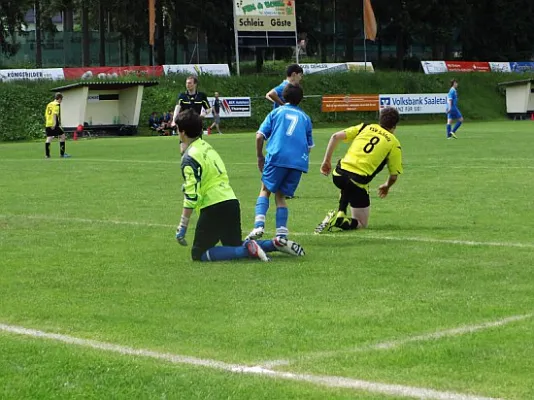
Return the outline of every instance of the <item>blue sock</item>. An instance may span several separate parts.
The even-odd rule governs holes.
[[[447,137],[450,137],[451,135],[451,125],[449,124],[447,124]]]
[[[288,208],[286,207],[278,207],[276,211],[276,236],[279,236],[286,237],[288,233],[287,225],[288,219]]]
[[[265,217],[269,207],[269,198],[261,196],[259,196],[257,200],[256,206],[255,209],[255,220],[254,227],[256,228],[265,226]]]
[[[452,131],[454,133],[456,133],[458,129],[459,129],[462,124],[462,122],[458,121],[457,122],[454,127]]]
[[[229,260],[240,259],[250,257],[246,247],[242,246],[237,247],[225,246],[217,246],[210,249],[204,253],[201,257],[201,261],[225,261]]]
[[[266,252],[272,252],[277,251],[276,247],[274,245],[273,240],[256,240],[257,244]]]

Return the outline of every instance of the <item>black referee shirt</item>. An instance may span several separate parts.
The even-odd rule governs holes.
[[[185,92],[178,95],[177,103],[180,107],[180,111],[184,111],[190,109],[194,110],[200,115],[203,108],[207,110],[210,106],[208,99],[205,93],[201,92],[197,92],[192,94]]]

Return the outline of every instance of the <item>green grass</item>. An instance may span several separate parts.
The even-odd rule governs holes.
[[[175,244],[174,229],[180,215],[182,199],[177,138],[169,137],[98,139],[69,142],[67,148],[73,159],[58,159],[58,143],[53,143],[53,159],[44,160],[44,143],[0,144],[0,323],[9,324],[151,350],[250,365],[269,360],[292,360],[278,370],[344,377],[511,399],[534,399],[534,372],[533,321],[528,319],[474,333],[410,343],[386,350],[372,349],[374,344],[533,312],[534,258],[532,203],[534,189],[531,183],[534,123],[529,121],[464,124],[456,141],[444,140],[444,125],[401,126],[398,132],[404,151],[405,172],[386,200],[376,197],[376,187],[386,179],[383,172],[373,183],[370,230],[329,236],[312,236],[313,228],[338,201],[331,179],[319,175],[318,169],[329,135],[337,129],[316,130],[311,170],[302,180],[296,199],[290,201],[290,232],[307,250],[302,260],[275,254],[270,264],[249,261],[208,264],[190,262],[190,249]],[[0,398],[87,398],[272,399],[390,399],[394,397],[225,372],[121,355],[0,333]],[[259,182],[252,134],[235,134],[207,138],[221,154],[242,207],[243,232],[251,228]],[[273,232],[274,206],[268,216],[268,231]],[[371,346],[358,352],[350,349]]]

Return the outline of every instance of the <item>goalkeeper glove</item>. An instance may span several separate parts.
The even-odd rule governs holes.
[[[182,216],[180,224],[177,228],[176,233],[176,239],[180,245],[185,246],[187,246],[187,242],[185,238],[188,226],[189,218]]]

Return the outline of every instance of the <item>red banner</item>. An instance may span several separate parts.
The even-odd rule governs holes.
[[[491,72],[490,66],[489,62],[479,62],[457,61],[445,61],[445,63],[449,72]]]
[[[164,75],[163,66],[126,66],[122,67],[89,67],[67,68],[63,68],[65,79],[94,79],[98,78],[103,79],[131,76],[135,78],[142,77],[153,76],[158,77]]]

